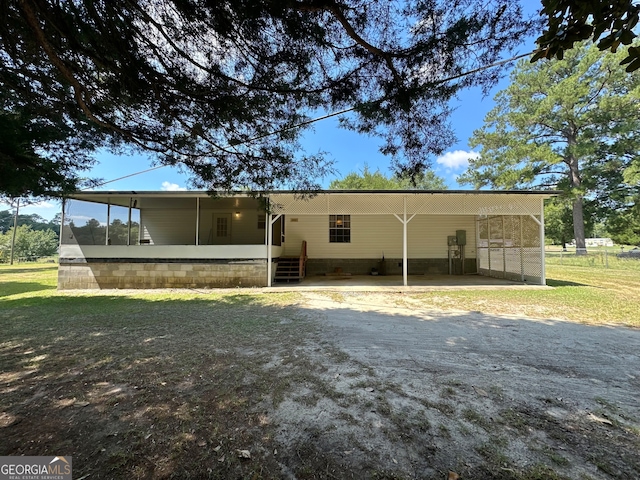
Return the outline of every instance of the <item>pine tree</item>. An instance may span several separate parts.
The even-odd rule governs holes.
[[[578,254],[586,252],[584,208],[585,200],[594,203],[594,212],[602,216],[619,209],[628,208],[629,191],[634,187],[624,181],[624,172],[639,160],[640,142],[637,133],[640,129],[640,75],[627,73],[620,64],[624,51],[615,56],[600,52],[596,47],[582,44],[566,53],[564,59],[534,63],[520,62],[511,75],[511,85],[496,95],[496,107],[487,114],[484,126],[473,134],[470,145],[482,147],[480,158],[470,160],[469,168],[458,180],[480,187],[489,185],[498,188],[554,188],[562,190],[566,199],[571,203],[574,235]]]

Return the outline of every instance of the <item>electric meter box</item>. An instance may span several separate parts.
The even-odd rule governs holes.
[[[448,236],[447,239],[447,245],[449,246],[453,246],[457,245],[457,237],[455,236]]]
[[[457,245],[466,245],[466,230],[457,230],[456,233]]]

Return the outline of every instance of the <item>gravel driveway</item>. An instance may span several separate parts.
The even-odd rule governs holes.
[[[317,450],[319,456],[333,459],[338,470],[341,464],[360,467],[362,475],[395,476],[410,478],[445,478],[451,470],[462,478],[640,478],[640,330],[510,316],[491,316],[476,312],[424,310],[416,299],[398,294],[335,294],[305,293],[301,309],[319,325],[319,339],[300,347],[299,353],[309,356],[317,367],[315,377],[279,406],[276,417],[281,425],[279,441]]]

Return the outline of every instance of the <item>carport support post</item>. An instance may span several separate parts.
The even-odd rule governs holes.
[[[195,237],[195,245],[198,246],[199,244],[199,238],[200,216],[200,197],[196,197],[196,216]]]
[[[110,201],[109,199],[107,206],[107,219],[105,237],[105,245],[109,245],[109,234],[110,214]]]
[[[524,216],[520,216],[519,222],[520,226],[520,239],[519,243],[520,247],[520,257],[521,277],[521,281],[524,282],[525,281],[524,260],[524,246],[523,248],[524,237],[523,230]]]
[[[267,246],[267,286],[270,287],[272,286],[272,254],[273,232],[273,226],[277,220],[282,216],[279,214],[274,217],[273,214],[269,213],[268,218],[268,223]]]
[[[487,216],[487,247],[488,269],[488,276],[491,276],[491,223],[490,218],[491,217]]]
[[[406,199],[406,195],[403,198],[403,285],[408,287],[408,274],[407,269],[408,265],[407,254],[407,218]]]
[[[127,246],[130,246],[131,242],[131,227],[132,211],[132,207],[133,197],[130,197],[128,213],[128,218],[127,239]]]
[[[400,217],[395,213],[392,214],[403,224],[403,263],[402,261],[403,269],[403,285],[408,287],[407,272],[408,268],[407,237],[407,225],[418,213],[414,213],[411,217],[407,219],[406,196],[403,199],[403,218]]]
[[[503,215],[501,216],[502,232],[502,242],[503,264],[503,275],[505,279],[506,277],[506,252],[505,231],[505,216]]]
[[[541,285],[546,285],[546,279],[545,256],[545,242],[544,219],[544,199],[541,199],[540,219],[539,230],[540,228],[540,237],[541,259]]]

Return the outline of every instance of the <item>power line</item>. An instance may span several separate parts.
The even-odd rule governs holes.
[[[145,173],[162,168],[163,168],[169,165],[161,165],[154,167],[136,172],[120,177],[104,182],[97,184],[98,187],[124,179],[139,175]],[[82,190],[87,190],[88,188],[84,189]],[[94,188],[92,187],[88,187],[90,188]]]
[[[277,130],[256,136],[238,143],[231,145],[227,145],[224,149],[247,144],[255,141],[264,138],[291,130],[299,128],[330,118],[354,111],[357,108],[354,106],[335,112],[330,113],[325,115]],[[535,52],[535,50],[530,52],[514,56],[508,59],[503,60],[481,67],[433,82],[434,86],[464,77],[491,68],[497,67],[529,56]],[[97,185],[98,187],[155,170],[169,166],[170,165],[162,165],[136,172],[101,183]]]

